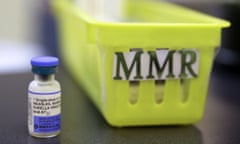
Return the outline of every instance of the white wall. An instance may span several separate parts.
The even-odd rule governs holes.
[[[39,30],[38,13],[41,7],[42,0],[0,0],[0,74],[7,73],[30,72],[30,66],[29,62],[31,57],[45,54],[43,47],[38,43],[38,32]]]
[[[40,5],[42,0],[0,0],[0,42],[1,40],[14,41],[19,41],[24,43],[28,43],[29,42],[33,43],[35,42],[37,38],[36,33],[37,33],[38,23],[36,20],[36,16]]]

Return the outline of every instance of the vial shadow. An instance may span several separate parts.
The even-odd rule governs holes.
[[[60,141],[60,137],[59,136],[51,138],[36,138],[29,136],[27,142],[27,144],[60,144],[61,142]]]

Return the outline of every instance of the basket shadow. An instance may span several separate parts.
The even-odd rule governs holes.
[[[69,143],[73,144],[78,143],[89,143],[108,144],[112,143],[116,144],[129,143],[133,144],[154,143],[173,143],[184,144],[188,143],[195,144],[201,144],[203,143],[201,131],[196,127],[191,125],[187,126],[159,126],[137,127],[124,127],[120,128],[112,127],[108,124],[95,106],[92,102],[87,96],[87,93],[70,77],[64,74],[60,74],[62,86],[65,87],[63,92],[62,101],[62,130],[60,136],[60,143]]]

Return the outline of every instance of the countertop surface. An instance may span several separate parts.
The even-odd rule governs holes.
[[[29,137],[27,130],[27,90],[28,84],[32,79],[33,77],[31,73],[12,74],[0,74],[0,144],[112,144],[165,144],[236,144],[240,143],[240,94],[240,73],[220,72],[215,67],[212,73],[206,105],[204,117],[200,122],[194,125],[184,126],[166,126],[144,127],[116,128],[109,126],[95,107],[88,98],[87,95],[68,73],[62,67],[57,75],[57,78],[60,82],[62,86],[62,130],[60,135],[54,138],[48,139],[40,139]]]

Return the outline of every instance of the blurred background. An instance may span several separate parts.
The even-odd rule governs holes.
[[[58,47],[56,24],[50,9],[49,4],[50,0],[4,0],[0,0],[0,73],[24,72],[29,70],[29,61],[31,57],[39,55],[59,55]],[[221,49],[216,58],[216,65],[225,69],[233,71],[239,71],[240,59],[239,41],[238,39],[240,31],[238,26],[240,22],[240,2],[236,0],[168,0],[191,8],[196,10],[229,20],[232,22],[232,27],[223,31],[222,49]],[[92,0],[88,2],[99,4],[100,0]],[[76,3],[80,3],[83,1],[76,0]],[[107,4],[111,5],[112,2]]]

